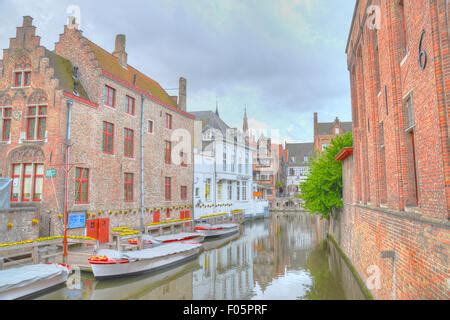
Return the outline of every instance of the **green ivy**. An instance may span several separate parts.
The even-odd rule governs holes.
[[[300,197],[304,202],[304,208],[314,214],[318,214],[328,220],[333,209],[342,208],[343,206],[342,194],[343,190],[342,177],[342,163],[334,159],[342,149],[353,145],[353,140],[352,133],[350,132],[335,138],[324,152],[313,159],[310,165],[310,172],[306,180],[300,186],[301,192]]]

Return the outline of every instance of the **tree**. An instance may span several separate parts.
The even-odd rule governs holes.
[[[308,177],[300,186],[302,191],[299,196],[304,202],[305,209],[314,214],[318,214],[324,218],[329,219],[332,209],[343,208],[342,192],[343,194],[342,171],[342,165],[339,161],[335,160],[336,155],[345,147],[351,147],[353,143],[352,133],[350,132],[337,137],[333,140],[328,148],[321,154],[317,156],[312,160]]]

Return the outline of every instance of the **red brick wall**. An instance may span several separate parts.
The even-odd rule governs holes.
[[[449,42],[445,0],[422,0],[405,2],[405,11],[407,42],[407,55],[401,45],[401,30],[399,30],[399,11],[396,1],[358,1],[356,15],[350,35],[347,53],[352,89],[352,104],[354,123],[355,171],[355,187],[362,203],[376,206],[385,205],[391,209],[402,211],[409,208],[427,217],[446,220],[449,216],[450,190],[448,132],[448,111],[450,107],[450,100],[446,99],[450,91],[450,69],[448,49]],[[380,85],[378,87],[375,56],[375,32],[366,26],[366,9],[368,5],[379,5],[381,10],[381,27],[378,31]],[[413,159],[410,136],[406,133],[404,106],[405,99],[409,94],[413,98],[415,125],[413,130],[415,143],[415,163]],[[424,71],[418,64],[419,44],[423,29],[425,33],[422,48],[427,52],[428,63]],[[413,165],[416,166],[418,203],[415,199],[415,189]],[[384,158],[382,154],[381,136],[384,135]],[[384,128],[382,133],[380,123]]]
[[[352,187],[354,166],[352,156],[343,161],[344,208],[335,214],[330,225],[330,231],[337,240],[376,299],[449,299],[449,290],[447,282],[449,277],[448,260],[450,238],[448,222],[426,219],[414,214],[354,204],[355,195]],[[394,251],[396,256],[395,269],[393,260],[382,258],[383,251]],[[370,287],[375,276],[379,276],[379,287]]]
[[[398,1],[362,0],[357,2],[347,50],[351,85],[354,132],[354,156],[344,161],[344,209],[338,214],[332,231],[364,280],[370,280],[374,266],[379,267],[381,284],[378,289],[371,289],[377,299],[448,299],[450,225],[448,220],[450,211],[448,121],[450,81],[448,22],[446,15],[449,3],[444,0],[428,0],[404,1],[407,39],[407,51],[401,45],[402,30]],[[370,30],[366,24],[366,9],[371,5],[379,5],[381,10],[381,28],[378,32],[380,86],[377,86],[377,77],[374,30]],[[415,124],[413,130],[415,138],[415,163],[412,156],[410,139],[406,132],[404,106],[405,99],[410,93],[413,99]],[[428,64],[423,71],[418,62],[420,38],[424,29],[426,33],[421,47],[427,52]],[[415,192],[412,164],[416,166],[418,202],[414,204]],[[395,251],[396,260],[381,258],[382,252]]]
[[[35,28],[27,18],[25,27],[19,27],[17,36],[20,40],[24,34],[25,42],[20,42],[13,38],[9,48],[5,50],[0,77],[0,100],[9,97],[14,111],[22,111],[22,120],[12,122],[11,143],[0,143],[0,175],[11,176],[11,164],[16,161],[21,162],[27,161],[44,163],[45,169],[56,166],[57,176],[53,184],[50,179],[44,178],[43,201],[27,205],[37,206],[43,214],[51,215],[50,234],[61,234],[63,221],[60,217],[63,211],[64,201],[64,173],[63,169],[66,128],[67,99],[73,99],[71,130],[72,129],[70,162],[74,164],[69,175],[69,210],[87,211],[99,218],[98,212],[102,211],[101,217],[111,217],[111,227],[127,225],[138,228],[140,219],[140,162],[141,154],[140,133],[141,93],[131,86],[103,73],[79,31],[65,27],[65,32],[56,46],[56,52],[70,61],[79,68],[80,80],[91,101],[83,101],[74,97],[66,97],[44,55],[44,48],[40,46],[40,38],[35,35]],[[145,224],[151,222],[155,208],[173,208],[170,219],[179,219],[180,207],[192,205],[193,161],[185,167],[175,164],[164,164],[164,140],[173,140],[173,148],[177,145],[174,134],[179,129],[186,133],[188,141],[192,139],[194,122],[193,118],[158,103],[146,96],[144,107],[144,187]],[[40,89],[47,96],[48,114],[47,122],[48,140],[39,142],[19,142],[20,132],[26,131],[26,106],[31,95]],[[12,89],[13,69],[16,63],[24,54],[31,60],[32,70],[32,83],[30,88]],[[89,204],[75,204],[75,166],[89,169]],[[114,155],[108,155],[102,151],[102,141],[103,121],[114,123]],[[134,129],[134,158],[124,157],[124,128]],[[134,173],[134,200],[127,203],[124,198],[124,173]],[[103,90],[105,83],[116,89],[116,108],[105,107],[103,101]],[[125,100],[126,94],[135,98],[135,116],[125,114]],[[167,176],[172,178],[172,201],[165,201],[164,190],[164,178]],[[173,131],[165,128],[165,113],[171,114],[173,118]],[[187,186],[187,199],[181,200],[181,186]],[[148,133],[148,120],[153,120],[154,133]],[[190,155],[192,160],[192,149],[188,149],[184,152]],[[73,233],[83,234],[84,230],[77,230]],[[11,159],[11,154],[18,154],[15,159]],[[111,209],[115,214],[109,215]]]

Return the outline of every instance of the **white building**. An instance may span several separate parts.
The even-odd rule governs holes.
[[[309,173],[309,165],[314,153],[314,143],[291,143],[293,144],[286,143],[286,148],[288,151],[287,181],[287,196],[294,196],[298,195],[301,191],[299,186],[302,182],[306,180]]]
[[[193,198],[194,210],[194,219],[203,219],[217,215],[243,214],[248,215],[253,214],[253,194],[252,151],[246,142],[245,135],[240,131],[234,128],[230,128],[219,116],[218,111],[190,112],[197,117],[194,141],[194,194]]]

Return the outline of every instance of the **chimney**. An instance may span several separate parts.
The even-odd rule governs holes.
[[[33,19],[31,16],[24,16],[23,19],[23,27],[32,27],[32,23]]]
[[[185,78],[181,77],[180,76],[179,83],[179,89],[178,104],[179,108],[183,111],[186,111],[186,103],[187,97],[186,99],[187,91],[187,81]]]
[[[314,136],[317,136],[318,134],[318,114],[316,111],[314,114]]]
[[[127,66],[127,62],[126,43],[126,36],[122,34],[120,34],[116,36],[115,45],[115,50],[113,53],[114,56],[117,57],[119,62],[122,67],[126,68]]]

